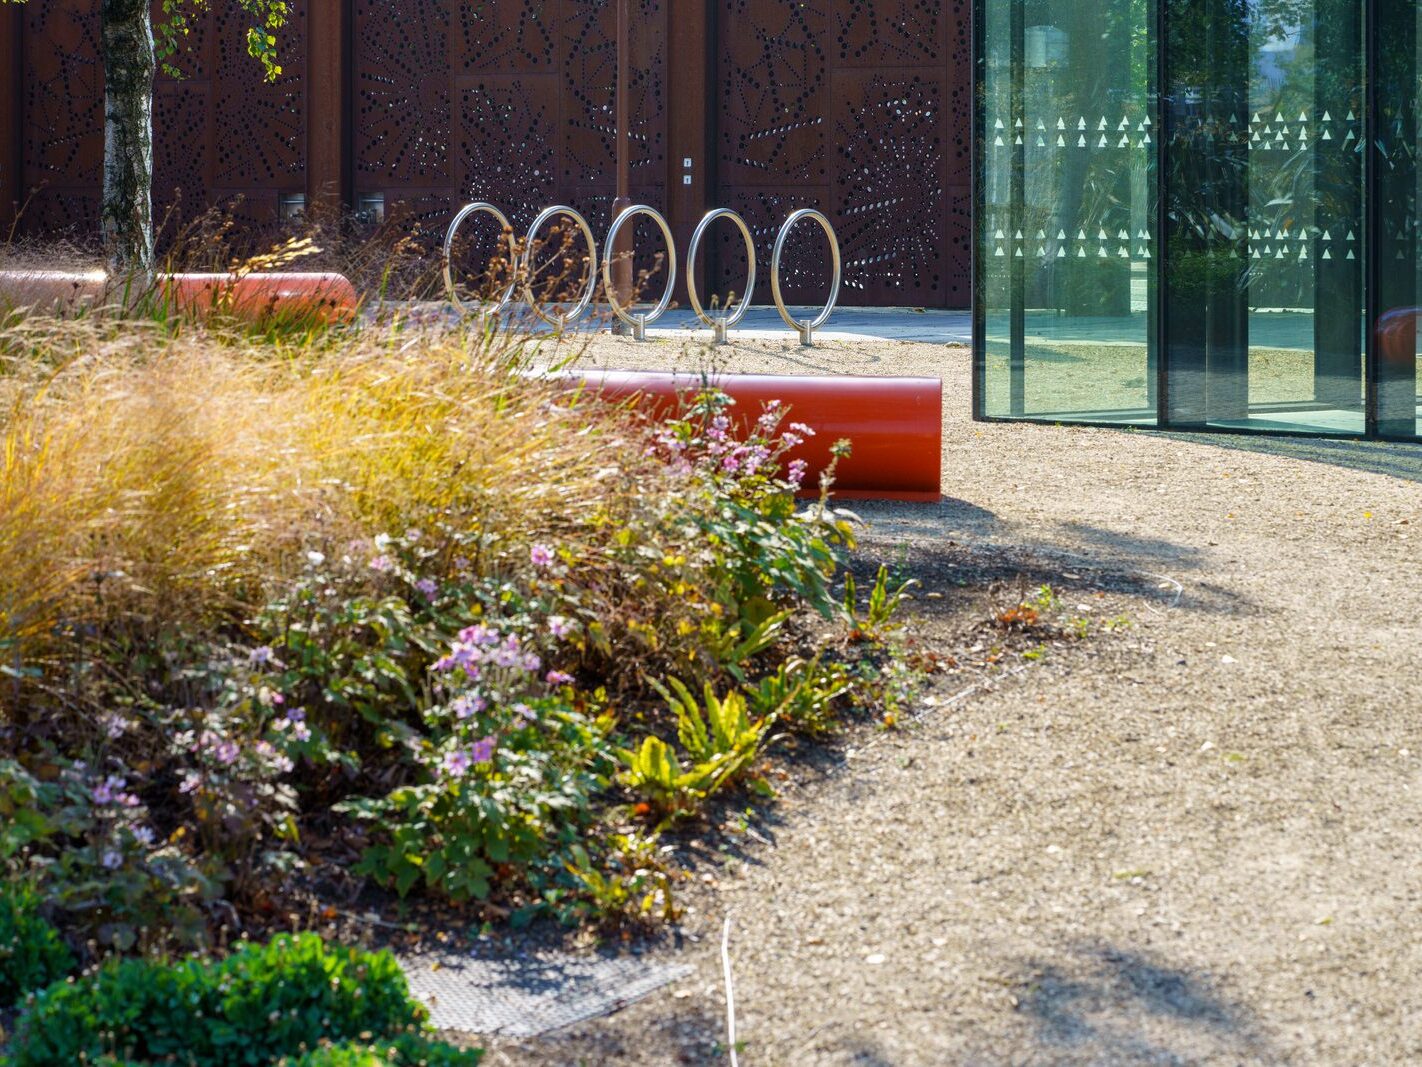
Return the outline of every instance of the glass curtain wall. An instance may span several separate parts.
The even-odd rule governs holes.
[[[1332,435],[1419,436],[1418,310],[1422,303],[1422,251],[1416,230],[1422,178],[1418,157],[1422,4],[1411,0],[979,0],[979,151],[977,411],[984,416]]]
[[[982,404],[988,415],[1153,424],[1156,416],[1153,261],[1158,243],[1156,228],[1158,121],[1151,104],[1154,95],[1153,4],[1143,0],[1005,0],[987,3],[979,21],[983,83],[982,174],[978,202],[980,231],[978,293],[981,308]]]
[[[1361,434],[1365,431],[1363,266],[1365,257],[1362,8],[1355,0],[1167,0],[1166,293],[1169,423],[1176,426]]]
[[[1376,127],[1376,216],[1373,227],[1377,256],[1375,285],[1378,326],[1376,341],[1376,429],[1385,436],[1422,436],[1422,392],[1419,388],[1417,318],[1422,300],[1422,250],[1418,238],[1419,201],[1422,197],[1422,169],[1418,166],[1419,130],[1419,78],[1422,68],[1422,9],[1414,0],[1377,0]]]

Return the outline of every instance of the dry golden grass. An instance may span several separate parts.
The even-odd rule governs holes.
[[[437,531],[476,529],[501,550],[604,526],[629,477],[655,479],[633,425],[604,407],[558,403],[556,386],[516,373],[521,340],[457,333],[364,332],[285,342],[93,317],[70,320],[12,317],[0,330],[0,663],[33,663],[57,647],[68,625],[182,628],[188,632],[239,622],[313,551],[334,552],[412,527]]]

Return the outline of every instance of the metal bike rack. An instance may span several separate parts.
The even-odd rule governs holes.
[[[672,299],[677,278],[677,250],[671,229],[663,215],[649,206],[639,204],[627,207],[617,216],[606,238],[603,271],[604,287],[609,305],[616,316],[632,328],[634,338],[639,341],[646,340],[646,328],[666,311]],[[632,315],[618,303],[612,272],[616,240],[621,228],[639,214],[652,219],[661,230],[668,249],[668,277],[665,290],[659,302],[649,311],[639,316]]]
[[[453,220],[449,228],[442,248],[443,276],[448,297],[462,315],[468,314],[470,310],[459,296],[453,279],[452,262],[452,251],[456,232],[465,219],[476,213],[483,212],[492,215],[501,227],[509,247],[509,264],[514,276],[500,299],[491,306],[483,301],[475,312],[485,318],[500,313],[510,302],[517,286],[517,274],[518,250],[510,221],[498,207],[486,202],[475,202],[464,206]]]
[[[805,208],[793,212],[787,219],[780,230],[773,249],[771,269],[771,288],[774,301],[784,322],[798,332],[802,346],[813,346],[813,332],[827,324],[836,306],[842,279],[842,261],[836,234],[828,218],[818,210]],[[780,269],[782,254],[791,231],[795,225],[805,219],[812,219],[818,223],[828,238],[831,254],[832,279],[828,301],[820,313],[812,319],[804,322],[796,320],[790,313],[782,296],[780,277]]]
[[[562,205],[555,205],[547,208],[539,214],[528,230],[523,262],[523,279],[525,296],[530,306],[537,316],[561,331],[581,319],[590,306],[597,286],[597,264],[598,252],[595,238],[585,217],[573,208]],[[581,298],[571,311],[563,315],[549,314],[538,302],[533,291],[533,267],[534,239],[538,231],[550,220],[560,215],[571,218],[581,231],[587,243],[590,255],[588,261],[588,283]]]
[[[700,320],[713,328],[716,344],[725,344],[728,329],[741,321],[749,309],[754,292],[756,279],[756,257],[753,237],[743,218],[730,208],[718,208],[710,211],[704,216],[694,232],[687,252],[687,285],[689,299],[693,309]],[[708,315],[701,304],[696,284],[696,256],[705,234],[716,220],[723,217],[731,219],[742,234],[748,257],[748,275],[745,293],[737,308],[714,317]]]

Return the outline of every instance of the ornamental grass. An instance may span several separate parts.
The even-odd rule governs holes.
[[[341,557],[384,534],[479,527],[485,546],[525,557],[533,544],[583,540],[630,496],[661,492],[666,469],[646,460],[638,429],[615,408],[565,403],[566,389],[514,372],[534,355],[526,340],[456,332],[362,332],[280,343],[229,333],[96,316],[69,320],[16,316],[0,328],[0,646],[11,684],[0,686],[0,708],[13,717],[30,681],[51,681],[59,660],[81,651],[85,636],[238,628],[315,554]],[[437,543],[432,571],[453,567],[452,546],[442,559]]]

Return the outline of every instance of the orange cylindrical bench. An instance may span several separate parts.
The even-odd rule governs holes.
[[[833,491],[838,498],[937,501],[941,495],[942,385],[939,379],[894,377],[823,377],[740,374],[717,377],[709,383],[737,401],[729,412],[743,433],[755,422],[767,401],[779,400],[791,409],[786,421],[804,422],[817,434],[788,454],[787,459],[804,459],[809,466],[804,493],[809,496],[818,492],[818,475],[831,463],[831,447],[842,437],[852,442],[852,454],[837,466]],[[607,399],[646,398],[641,407],[656,418],[673,413],[679,396],[700,390],[700,378],[657,372],[570,372],[592,392]]]
[[[339,273],[272,272],[237,275],[221,273],[182,273],[157,277],[157,289],[180,310],[200,314],[221,306],[223,310],[249,319],[272,315],[295,318],[306,316],[325,322],[345,321],[353,317],[357,306],[357,293],[349,280]],[[0,301],[19,307],[61,309],[125,298],[118,283],[110,283],[104,271],[63,271],[15,269],[0,271]]]
[[[236,275],[220,273],[179,273],[159,281],[165,294],[179,310],[199,313],[221,305],[225,311],[247,318],[259,318],[270,315],[294,318],[308,316],[323,321],[344,321],[353,317],[357,304],[357,294],[351,282],[341,274],[320,272],[273,272]]]

